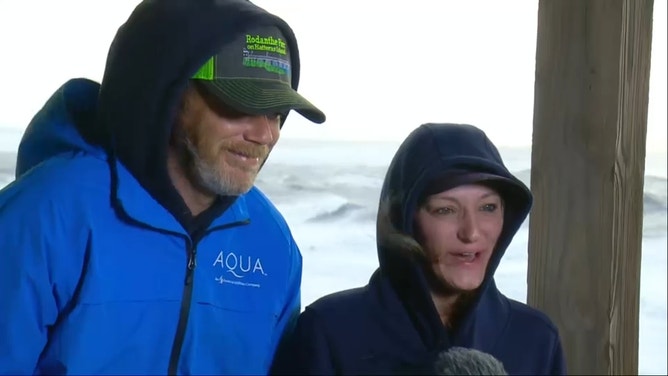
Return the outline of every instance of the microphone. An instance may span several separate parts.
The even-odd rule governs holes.
[[[434,369],[437,375],[508,375],[502,363],[497,359],[491,355],[477,350],[458,347],[454,347],[446,351],[440,353],[434,363]]]

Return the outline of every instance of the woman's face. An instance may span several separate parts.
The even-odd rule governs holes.
[[[501,198],[496,191],[486,186],[474,184],[459,186],[449,190],[429,196],[423,205],[419,208],[415,218],[415,225],[418,240],[426,253],[430,269],[441,288],[457,293],[474,290],[480,286],[484,279],[487,266],[503,227],[504,210]]]

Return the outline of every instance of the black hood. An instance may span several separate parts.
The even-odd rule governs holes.
[[[276,25],[283,33],[291,50],[292,66],[292,87],[296,90],[298,86],[300,69],[298,46],[293,32],[286,22],[246,0],[146,0],[139,4],[126,22],[120,27],[110,48],[99,94],[95,130],[90,136],[93,142],[103,145],[113,157],[121,161],[147,191],[178,218],[189,212],[182,199],[173,186],[167,172],[167,153],[171,129],[180,104],[180,100],[189,80],[199,68],[225,44],[244,31],[248,25]]]
[[[528,215],[532,202],[532,196],[527,187],[507,170],[497,149],[480,129],[470,125],[460,124],[424,124],[412,132],[398,149],[388,169],[381,192],[377,231],[378,253],[381,273],[388,277],[404,302],[413,313],[430,316],[427,321],[440,322],[430,297],[425,275],[419,264],[419,245],[414,241],[413,222],[419,198],[429,183],[454,171],[489,174],[500,177],[503,181],[498,190],[505,203],[505,215],[503,229],[494,252],[489,262],[486,277],[479,291],[478,297],[493,283],[493,276],[510,242]]]

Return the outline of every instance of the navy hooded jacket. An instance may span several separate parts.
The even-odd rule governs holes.
[[[565,366],[558,331],[546,315],[524,304],[505,297],[495,286],[493,275],[511,240],[529,213],[532,197],[526,186],[506,169],[497,150],[483,132],[473,126],[448,124],[425,124],[413,131],[400,147],[389,167],[381,194],[377,235],[379,267],[366,286],[325,296],[307,307],[300,317],[295,331],[286,348],[279,356],[274,371],[278,374],[372,374],[437,373],[432,366],[439,353],[455,346],[475,349],[492,355],[501,361],[509,374],[564,374]],[[393,232],[413,235],[412,223],[418,200],[427,183],[453,170],[491,174],[506,178],[510,182],[500,193],[505,202],[504,227],[488,265],[486,276],[473,301],[454,330],[446,330],[431,299],[424,272],[414,258],[402,249],[401,242],[393,241]]]

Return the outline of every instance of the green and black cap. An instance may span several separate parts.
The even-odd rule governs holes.
[[[286,39],[278,28],[273,26],[260,26],[240,34],[232,41],[224,46],[220,52],[208,60],[195,74],[191,79],[198,80],[209,93],[234,109],[248,114],[265,115],[277,113],[286,113],[290,110],[294,110],[314,123],[322,123],[327,119],[323,112],[291,87],[291,68],[290,49],[286,42]]]

